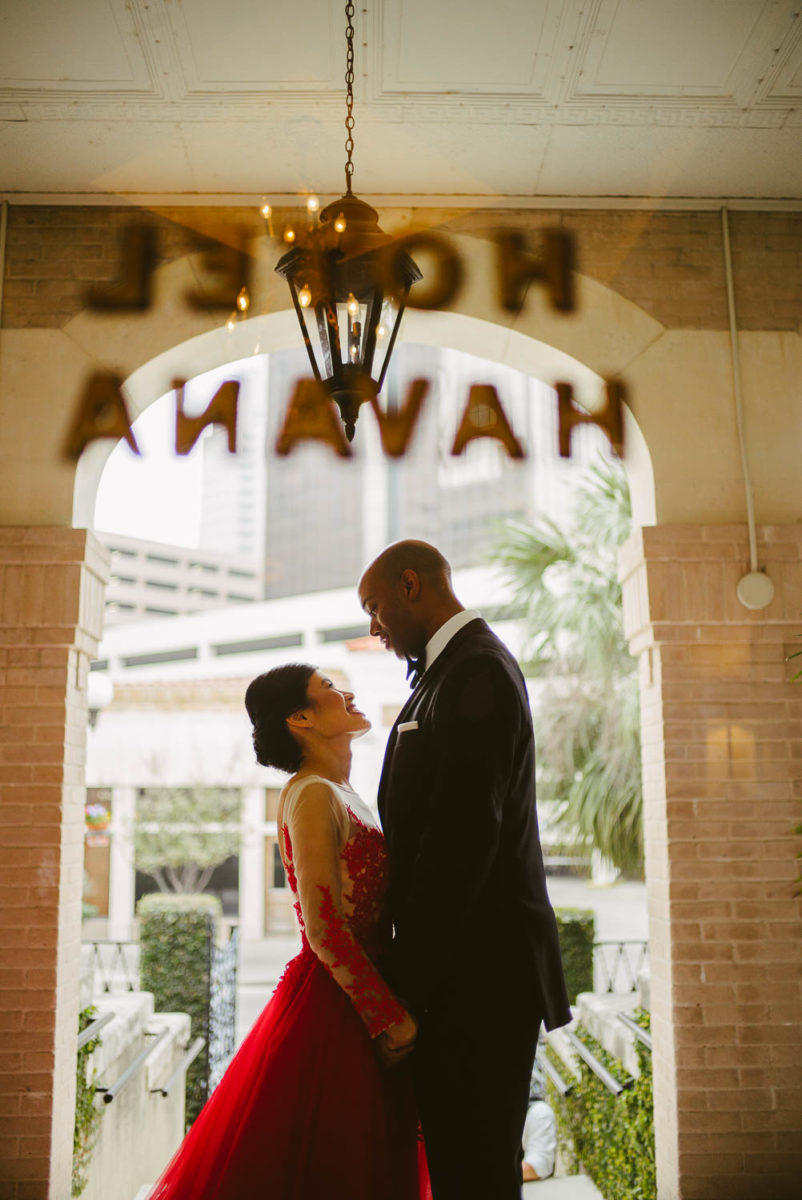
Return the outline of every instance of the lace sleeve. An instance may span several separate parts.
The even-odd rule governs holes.
[[[374,1037],[406,1016],[406,1011],[382,977],[349,926],[342,906],[339,852],[342,837],[331,790],[326,783],[315,781],[307,784],[287,815],[286,823],[293,870],[303,923],[310,946],[339,986],[347,993],[370,1035]]]

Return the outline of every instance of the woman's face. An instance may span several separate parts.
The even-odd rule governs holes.
[[[349,732],[360,735],[368,731],[372,726],[361,710],[355,706],[353,693],[338,689],[329,677],[317,670],[310,677],[307,689],[307,695],[311,720],[316,731],[324,737],[332,737]]]

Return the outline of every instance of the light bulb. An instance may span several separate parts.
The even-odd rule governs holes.
[[[236,314],[232,313],[226,323],[226,328],[229,332],[233,330],[235,326],[236,320]]]
[[[285,241],[289,243],[294,242],[296,236],[295,231],[291,226],[285,228],[283,236]]]
[[[236,302],[238,310],[243,313],[248,311],[250,304],[249,294],[246,287],[242,287],[237,296]]]
[[[347,311],[352,318],[359,317],[360,307],[359,303],[354,296],[353,293],[349,293],[347,304]]]
[[[386,335],[386,327],[382,324],[377,325],[377,337],[381,339]]]
[[[341,233],[345,231],[346,227],[346,221],[344,216],[341,212],[335,220],[334,227],[336,232]]]
[[[308,285],[304,285],[298,294],[299,305],[304,308],[308,307],[311,302],[311,292]]]
[[[262,218],[268,219],[271,215],[271,207],[268,203],[262,206],[261,211]]]
[[[306,204],[307,210],[310,216],[318,212],[320,204],[319,199],[314,195],[310,195],[307,199]]]
[[[350,357],[352,362],[356,362],[358,358],[358,347],[355,343],[350,346]]]

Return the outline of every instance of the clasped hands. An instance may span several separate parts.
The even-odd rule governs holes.
[[[398,1064],[411,1053],[414,1048],[418,1030],[418,1024],[410,1014],[406,1014],[402,1020],[390,1026],[374,1039],[377,1054],[383,1065],[387,1067],[392,1067]]]

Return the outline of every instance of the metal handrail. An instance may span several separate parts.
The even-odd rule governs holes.
[[[651,1053],[652,1049],[652,1039],[649,1033],[640,1026],[630,1017],[626,1014],[622,1013],[617,1013],[618,1018]]]
[[[109,1011],[91,1022],[85,1029],[78,1034],[77,1047],[80,1050],[84,1046],[106,1025],[116,1017],[114,1012]]]
[[[160,1043],[171,1033],[169,1027],[163,1029],[155,1038],[154,1042],[143,1050],[116,1081],[108,1087],[96,1086],[96,1091],[103,1094],[104,1103],[111,1103],[115,1097],[138,1071]]]
[[[152,1094],[160,1094],[164,1097],[168,1096],[171,1089],[176,1080],[185,1073],[189,1066],[194,1060],[203,1048],[206,1040],[202,1037],[198,1037],[193,1041],[184,1057],[164,1084],[160,1087],[150,1089]]]
[[[608,992],[637,991],[638,983],[638,974],[648,959],[649,945],[648,940],[632,939],[620,940],[595,940],[593,946],[594,990]],[[623,975],[624,988],[618,987],[619,975]]]
[[[546,1054],[542,1050],[538,1050],[536,1056],[536,1061],[543,1071],[548,1077],[561,1096],[566,1096],[572,1089],[573,1083],[566,1083],[565,1081],[551,1062]]]
[[[614,1077],[573,1032],[566,1030],[564,1034],[578,1054],[594,1074],[610,1092],[617,1096],[627,1087],[631,1085],[632,1079],[628,1080],[626,1084],[622,1084]]]
[[[90,947],[90,964],[97,973],[102,991],[106,994],[121,990],[113,985],[120,978],[124,985],[123,991],[134,992],[139,989],[138,966],[129,960],[129,955],[135,959],[139,952],[139,942],[133,940],[93,939],[81,944]]]

